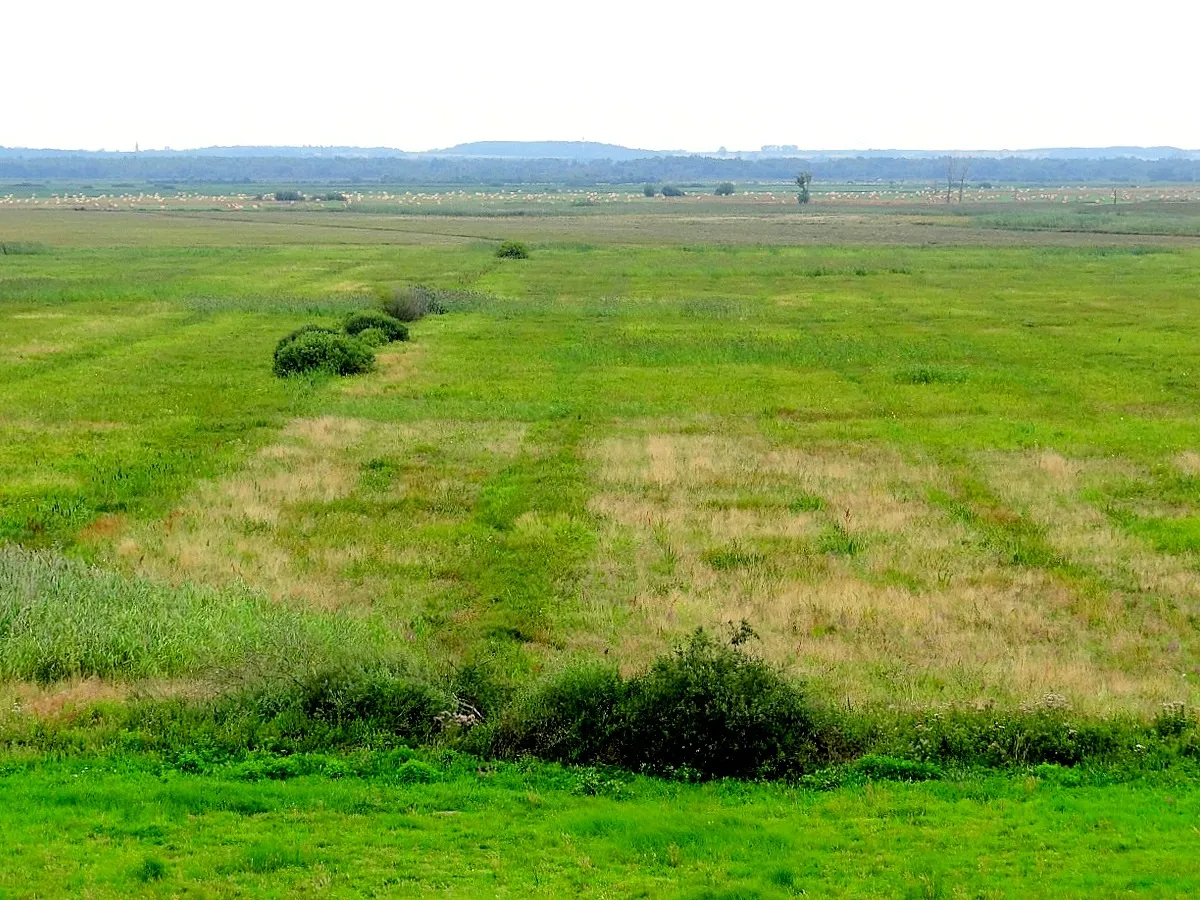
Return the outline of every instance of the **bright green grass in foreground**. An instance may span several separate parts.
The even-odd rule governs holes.
[[[537,766],[481,765],[467,757],[404,762],[403,751],[389,755],[309,758],[289,767],[265,759],[203,774],[185,774],[143,757],[105,757],[3,766],[0,778],[0,896],[257,896],[786,898],[796,896],[840,897],[1001,898],[1100,896],[1187,897],[1200,891],[1199,789],[1181,775],[1119,785],[1048,766],[1022,777],[977,777],[934,783],[869,783],[826,791],[722,782],[699,786]],[[247,782],[252,778],[305,770],[328,773]]]

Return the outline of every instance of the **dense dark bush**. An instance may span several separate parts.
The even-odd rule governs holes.
[[[723,644],[700,630],[688,642],[655,663],[647,673],[625,681],[611,668],[572,669],[546,682],[511,710],[494,730],[492,751],[507,755],[526,754],[571,763],[608,763],[642,771],[692,773],[700,777],[770,777],[796,772],[827,756],[832,743],[824,736],[799,688],[774,668],[732,644]]]
[[[622,740],[625,730],[622,705],[627,693],[627,686],[615,668],[597,665],[568,669],[547,680],[506,710],[492,736],[491,752],[504,756],[526,755],[567,763],[625,763]]]
[[[654,185],[650,184],[646,184],[643,188],[643,193],[645,197],[655,197],[658,193],[657,189]]]
[[[282,202],[292,202],[301,201],[305,198],[299,191],[293,190],[278,190],[274,192],[274,200]]]
[[[647,673],[633,680],[623,706],[625,757],[639,768],[656,770],[691,769],[705,776],[724,777],[734,776],[751,777],[779,775],[802,768],[819,753],[818,726],[799,688],[773,667],[732,645],[723,644],[699,630],[686,645],[656,662]]]
[[[339,375],[348,375],[369,371],[374,367],[375,358],[371,349],[351,336],[314,329],[302,333],[277,347],[274,360],[274,373],[280,377],[318,371],[325,371]]]
[[[409,335],[408,328],[403,322],[383,311],[373,310],[364,310],[352,314],[347,318],[344,326],[347,334],[356,335],[365,330],[375,328],[382,330],[387,337],[389,341],[403,341],[408,339]]]
[[[717,186],[714,192],[715,196],[732,196],[735,192],[735,187],[733,183],[729,182],[723,182]]]
[[[320,198],[325,201],[336,202],[345,202],[349,199],[344,193],[336,192],[327,192]]]
[[[529,258],[529,251],[525,244],[521,242],[513,240],[503,241],[495,253],[496,257],[506,259],[525,259]]]
[[[383,668],[362,672],[335,670],[314,673],[296,684],[294,688],[282,694],[287,706],[293,706],[309,720],[342,728],[351,724],[369,724],[372,729],[410,738],[428,738],[433,732],[437,715],[447,709],[447,698],[427,684]]]
[[[672,185],[668,185],[663,187],[661,192],[664,197],[680,197],[685,196],[685,192],[679,188]]]

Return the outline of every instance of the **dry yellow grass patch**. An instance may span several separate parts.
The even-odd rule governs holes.
[[[349,380],[342,388],[345,393],[354,396],[367,396],[391,393],[402,387],[415,376],[422,364],[427,351],[425,345],[406,342],[395,342],[377,350],[377,363],[376,370],[370,378]]]
[[[412,544],[405,526],[426,523],[442,514],[449,522],[469,503],[488,469],[477,464],[481,457],[492,467],[519,451],[525,430],[521,426],[436,422],[403,425],[337,417],[324,417],[294,421],[273,445],[263,448],[235,475],[200,485],[194,494],[163,520],[138,527],[119,542],[116,552],[141,572],[162,578],[221,584],[241,582],[279,598],[327,608],[369,605],[381,599],[394,600],[430,585],[412,585],[394,576],[394,566],[429,564],[441,550]],[[364,483],[372,461],[382,461],[390,480],[382,486]],[[450,459],[445,469],[420,463],[420,454],[433,447]],[[424,513],[395,511],[414,496],[422,497]]]
[[[158,698],[197,698],[212,695],[213,687],[201,680],[151,679],[134,684],[113,682],[93,676],[86,678],[75,678],[47,685],[41,685],[25,682],[10,683],[0,688],[0,710],[19,716],[28,716],[61,722],[68,721],[78,714],[90,714],[96,703],[128,700],[132,697]]]
[[[831,695],[862,701],[925,705],[931,701],[1024,702],[1055,691],[1086,710],[1145,709],[1193,694],[1172,662],[1171,641],[1188,631],[1179,607],[1126,614],[1126,594],[1095,596],[1059,573],[1012,565],[983,544],[976,532],[926,500],[929,488],[947,486],[950,474],[930,462],[907,460],[891,449],[861,444],[775,449],[757,436],[658,433],[616,436],[596,443],[590,452],[601,484],[589,507],[605,524],[601,539],[604,573],[590,584],[593,601],[588,621],[604,638],[580,638],[578,646],[612,642],[627,667],[643,664],[683,631],[747,619],[760,635],[762,653],[823,686]],[[1178,560],[1154,553],[1115,531],[1103,516],[1076,497],[1095,465],[1048,453],[985,456],[981,462],[990,483],[1016,512],[1046,523],[1056,549],[1139,593],[1200,599],[1200,577]],[[856,540],[855,552],[838,552],[837,529]],[[788,501],[804,493],[823,500],[820,510]],[[625,617],[605,613],[617,601],[627,609]]]
[[[6,348],[5,355],[16,360],[35,359],[62,352],[66,348],[61,345],[41,343],[30,343]]]
[[[1195,476],[1200,474],[1200,453],[1190,451],[1186,451],[1176,456],[1176,463],[1180,470],[1185,474]]]
[[[1070,483],[1047,473],[1040,458],[1033,459],[1023,454],[991,454],[983,459],[989,482],[1006,501],[1045,528],[1046,540],[1071,560],[1091,567],[1111,586],[1113,603],[1106,615],[1114,618],[1113,625],[1129,625],[1123,594],[1157,595],[1190,602],[1200,602],[1200,574],[1185,559],[1156,551],[1145,542],[1122,532],[1099,510],[1081,498],[1079,488],[1132,473],[1130,467],[1114,460],[1089,460],[1070,463],[1075,473]],[[1174,629],[1184,626],[1178,619],[1170,624]]]

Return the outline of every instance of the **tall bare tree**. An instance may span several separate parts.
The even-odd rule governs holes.
[[[947,172],[947,182],[946,203],[950,205],[955,187],[957,187],[958,195],[958,202],[962,204],[966,178],[969,167],[969,161],[964,158],[958,158],[951,156],[946,156]]]

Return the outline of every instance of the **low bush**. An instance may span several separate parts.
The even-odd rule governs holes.
[[[281,202],[294,202],[301,201],[305,198],[299,191],[293,190],[276,190],[273,195],[275,200]]]
[[[645,197],[651,198],[656,196],[658,192],[657,188],[651,184],[646,184],[643,188],[643,193]]]
[[[301,326],[284,336],[277,342],[275,350],[275,357],[277,358],[281,349],[301,336],[311,334],[328,334],[335,335],[340,333],[336,329],[326,326],[309,323]]]
[[[356,337],[361,342],[369,347],[374,348],[382,347],[390,343],[387,333],[383,329],[376,327],[372,327],[359,332]]]
[[[656,662],[646,674],[632,680],[622,708],[624,757],[637,768],[658,771],[688,769],[710,777],[772,777],[800,770],[821,755],[819,728],[799,687],[773,667],[741,650],[739,646],[722,644],[701,630],[686,644]]]
[[[414,322],[430,314],[439,315],[445,313],[447,308],[442,292],[422,285],[405,285],[391,290],[383,299],[383,309],[389,315],[402,322]]]
[[[715,195],[723,197],[728,196],[732,196],[736,191],[734,184],[730,182],[724,182],[717,186],[714,192]]]
[[[668,185],[663,187],[661,192],[664,197],[669,197],[673,198],[685,196],[685,192],[679,188],[672,185]]]
[[[525,244],[519,241],[511,240],[503,242],[498,248],[495,254],[496,258],[509,259],[525,259],[529,258],[529,251]]]
[[[692,774],[699,777],[773,777],[800,771],[828,754],[831,747],[798,686],[773,667],[744,651],[739,645],[722,643],[700,630],[689,641],[655,663],[645,674],[626,680],[609,668],[572,669],[547,681],[511,709],[493,731],[492,751],[503,755],[526,754],[571,763],[606,763],[646,772]]]
[[[277,347],[274,360],[274,373],[279,377],[323,371],[342,376],[370,371],[374,367],[375,359],[372,349],[351,336],[319,330],[310,330]]]
[[[344,327],[347,334],[355,336],[368,329],[379,329],[384,333],[389,342],[407,340],[409,336],[408,328],[404,323],[384,311],[372,310],[365,310],[353,313],[346,319]]]

